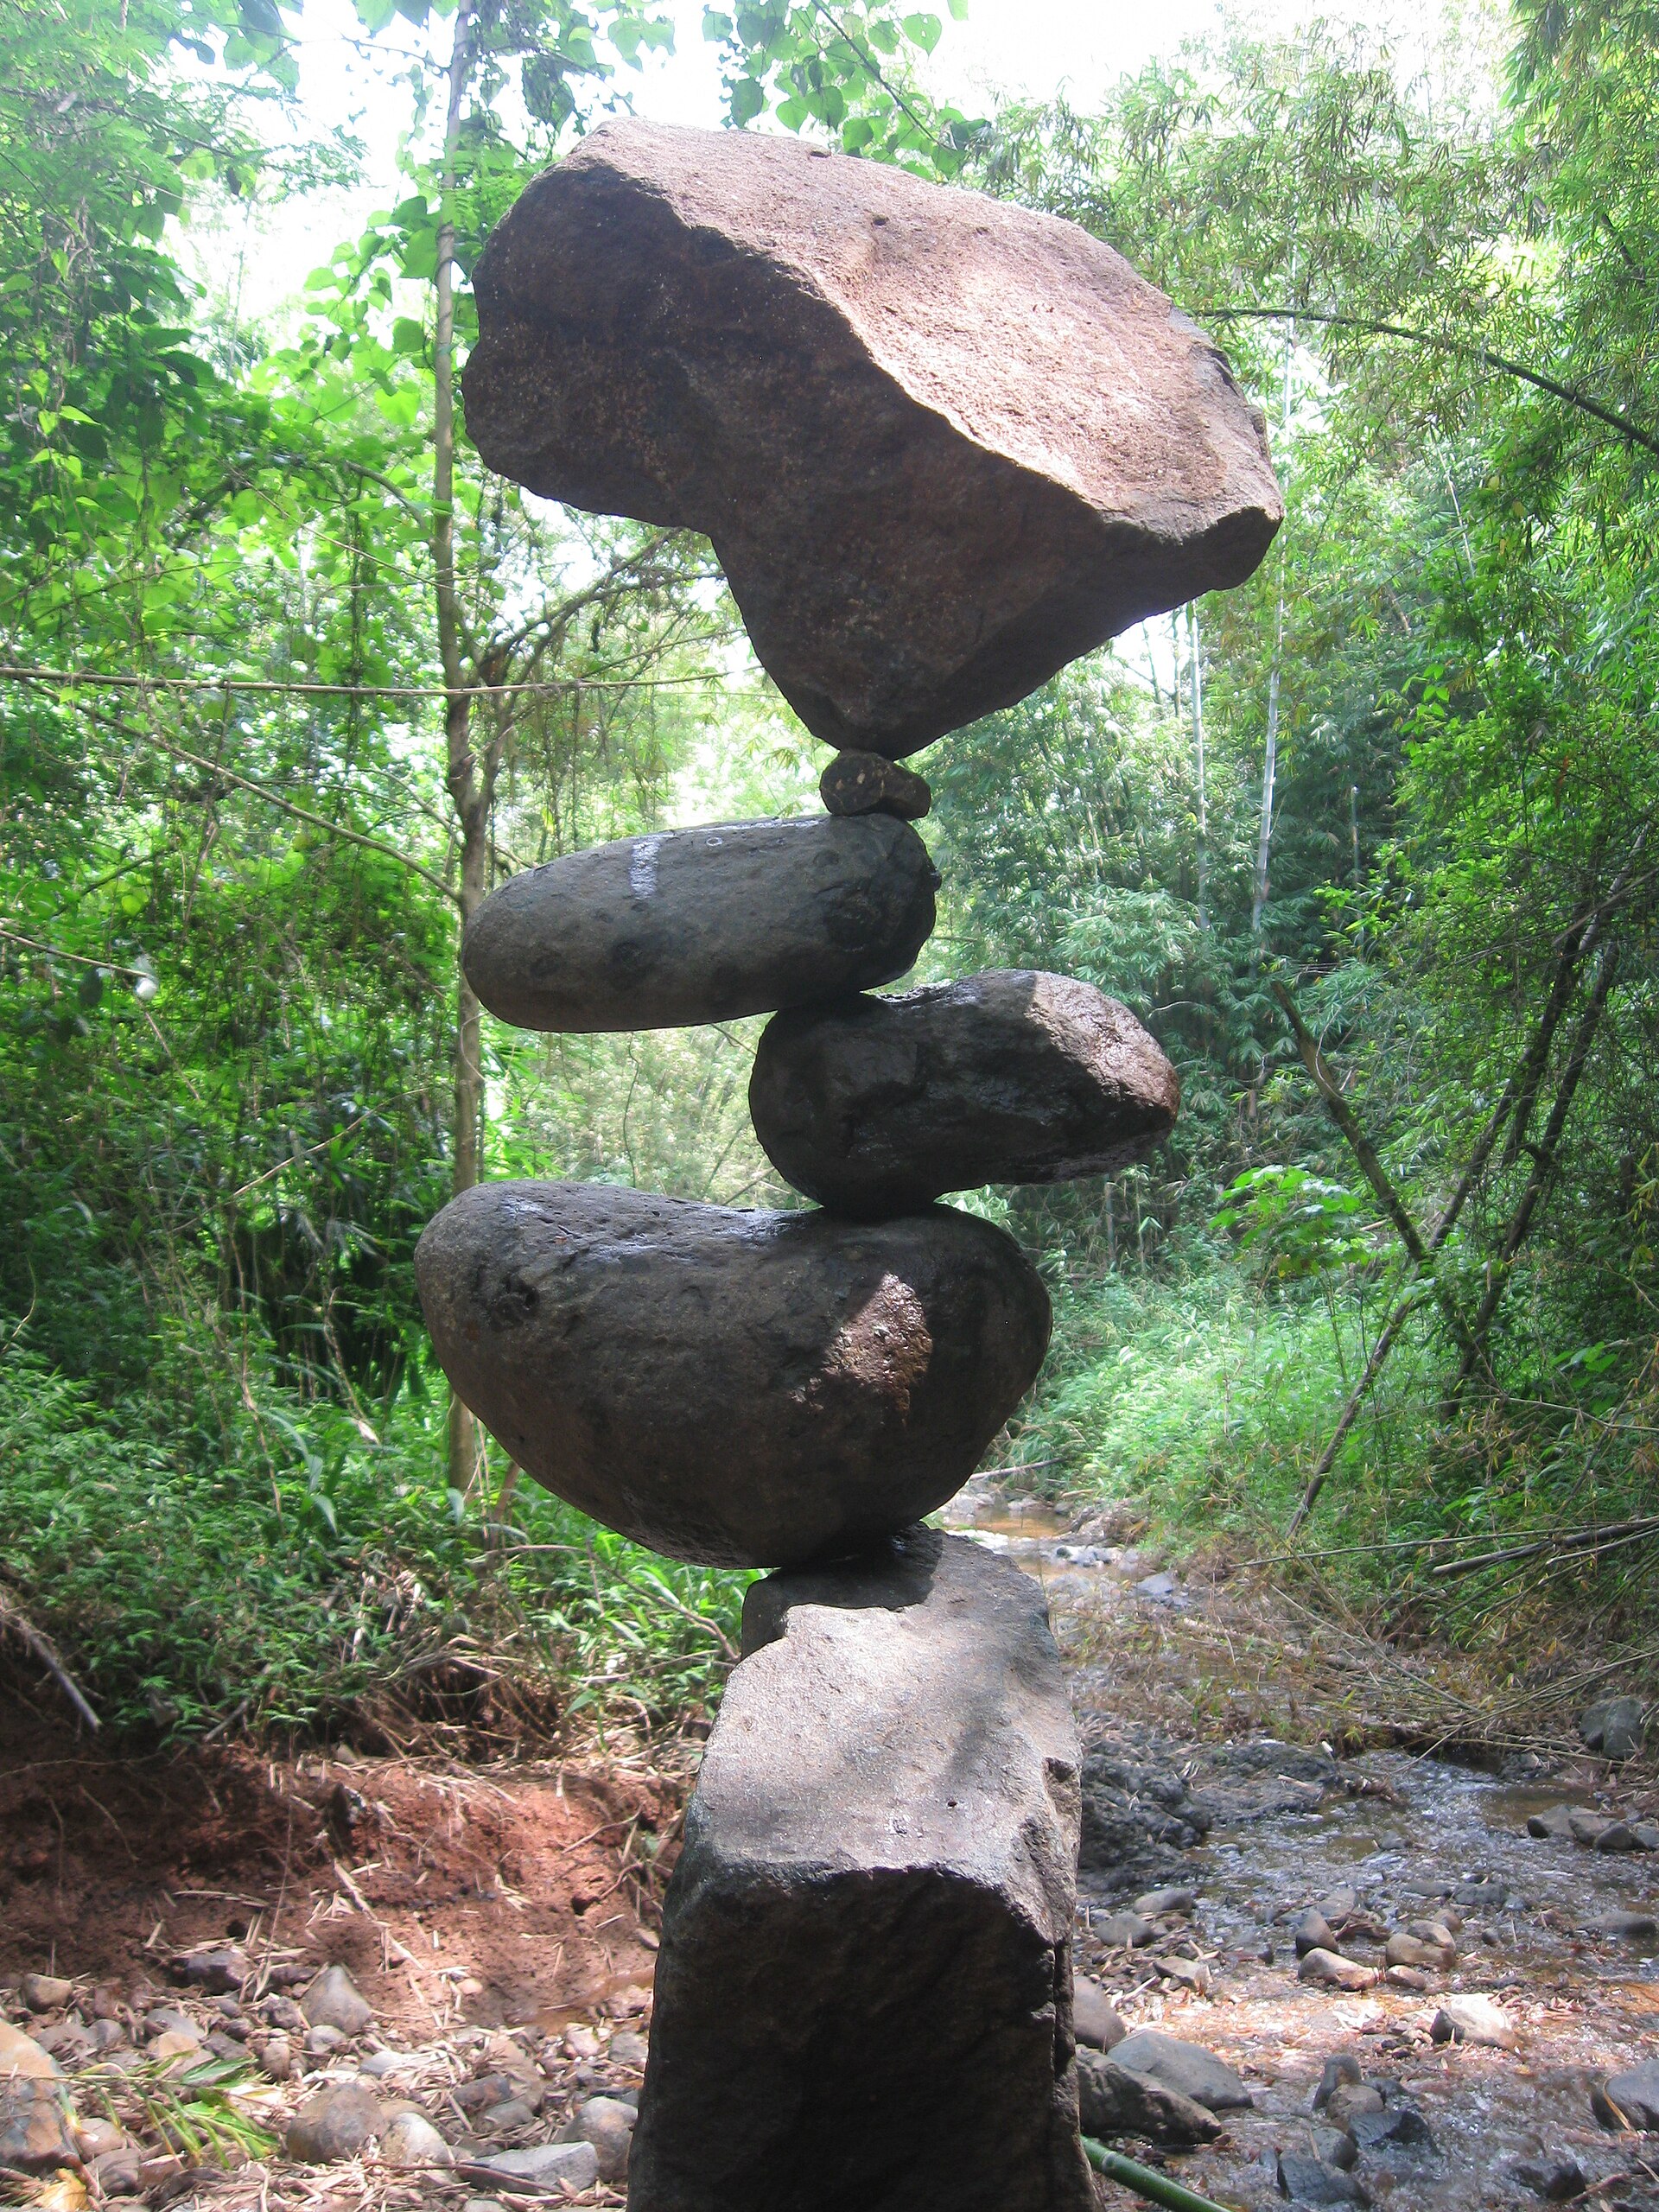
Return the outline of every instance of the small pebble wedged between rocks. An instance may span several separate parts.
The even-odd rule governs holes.
[[[820,796],[831,816],[853,817],[872,812],[883,812],[908,822],[925,818],[931,810],[931,791],[923,777],[879,753],[853,750],[839,751],[820,775]]]

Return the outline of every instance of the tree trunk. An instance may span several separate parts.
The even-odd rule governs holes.
[[[1281,527],[1274,649],[1269,677],[1266,734],[1257,852],[1252,896],[1251,934],[1255,957],[1259,959],[1262,946],[1264,913],[1268,894],[1270,853],[1280,717],[1281,673],[1285,633],[1287,567],[1287,542]],[[1281,443],[1287,444],[1291,407],[1294,322],[1287,325],[1283,356],[1281,406]],[[1296,256],[1294,244],[1291,258],[1292,289],[1294,292]]]
[[[471,67],[471,8],[464,3],[457,13],[450,65],[442,187],[444,200],[437,243],[435,332],[434,354],[434,563],[435,612],[444,683],[446,780],[460,830],[460,906],[461,931],[486,893],[489,798],[472,747],[472,699],[463,661],[461,615],[455,573],[454,511],[454,230],[450,213],[463,102]],[[479,1180],[483,1095],[479,1003],[458,964],[458,995],[453,1141],[453,1191],[459,1195]],[[452,1392],[447,1428],[450,1486],[465,1493],[475,1479],[480,1451],[476,1426],[466,1406]]]
[[[1201,931],[1209,931],[1208,898],[1210,866],[1207,827],[1207,788],[1201,663],[1201,637],[1196,603],[1189,602],[1187,609],[1188,639],[1191,662],[1191,690],[1197,818],[1196,860],[1198,919]]]

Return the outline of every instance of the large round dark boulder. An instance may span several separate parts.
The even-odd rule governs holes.
[[[821,817],[712,825],[624,839],[563,857],[512,879],[476,909],[464,934],[463,964],[471,985],[488,1011],[519,1027],[548,1031],[595,1032],[675,1027],[731,1019],[851,992],[904,975],[933,929],[938,876],[923,841],[906,823],[874,813],[848,820]]]
[[[474,274],[480,332],[464,376],[467,426],[486,464],[538,493],[587,508],[702,531],[713,540],[759,657],[810,730],[827,741],[899,757],[1029,692],[1065,664],[1141,619],[1250,575],[1282,513],[1262,424],[1210,340],[1107,245],[1058,218],[775,135],[689,130],[631,119],[608,122],[527,189],[494,231]]]
[[[1115,1169],[1142,1155],[1173,1127],[1180,1101],[1178,1077],[1158,1046],[1127,1008],[1084,982],[1036,971],[997,970],[893,996],[868,996],[779,1014],[762,1034],[749,1086],[752,1119],[768,1158],[792,1185],[830,1207],[866,1218],[918,1209],[945,1192],[993,1184],[1043,1184]]]
[[[1039,1279],[1010,1237],[985,1222],[946,1208],[868,1228],[817,1213],[745,1212],[600,1185],[506,1182],[479,1186],[450,1202],[423,1232],[416,1257],[422,1301],[441,1363],[460,1395],[526,1471],[593,1517],[669,1555],[730,1566],[789,1566],[850,1551],[933,1511],[960,1487],[1036,1375],[1047,1344],[1051,1306]]]

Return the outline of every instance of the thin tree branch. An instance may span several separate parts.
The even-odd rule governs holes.
[[[1620,950],[1617,941],[1608,941],[1598,954],[1591,991],[1580,1015],[1573,1046],[1544,1135],[1532,1151],[1534,1169],[1510,1223],[1477,1313],[1459,1372],[1447,1398],[1448,1408],[1459,1402],[1477,1363],[1491,1368],[1484,1348],[1519,1252],[1559,1164],[1559,1146],[1600,1020],[1618,974]]]
[[[1433,1294],[1465,1353],[1475,1351],[1468,1322],[1448,1288],[1433,1275],[1433,1255],[1326,1063],[1287,986],[1276,979],[1271,986],[1289,1022],[1301,1057],[1330,1113],[1348,1143],[1380,1204],[1393,1223],[1416,1270],[1433,1276]]]
[[[266,804],[331,836],[382,855],[421,878],[449,904],[457,903],[454,890],[423,865],[377,838],[332,822],[283,798],[263,785],[173,743],[153,731],[146,731],[92,707],[82,705],[79,710],[92,720],[141,744],[151,746],[211,776],[249,792]]]
[[[46,1669],[74,1710],[92,1732],[100,1728],[100,1719],[66,1668],[51,1641],[29,1618],[4,1592],[0,1590],[0,1629],[14,1637]]]
[[[1195,312],[1206,320],[1303,321],[1373,335],[1399,339],[1449,355],[1473,359],[1535,387],[1610,427],[1628,441],[1659,456],[1659,436],[1578,391],[1500,354],[1477,341],[1453,339],[1401,326],[1339,313],[1320,312],[1308,308],[1211,306]]]
[[[1319,1500],[1343,1444],[1352,1427],[1408,1318],[1434,1295],[1431,1288],[1421,1286],[1401,1300],[1379,1335],[1367,1365],[1348,1397],[1332,1434],[1319,1459],[1287,1528],[1286,1541],[1292,1544]]]

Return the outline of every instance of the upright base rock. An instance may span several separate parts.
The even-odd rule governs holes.
[[[972,1544],[916,1527],[867,1560],[775,1575],[751,1587],[745,1606],[745,1660],[732,1676],[707,1752],[666,1903],[651,2050],[629,2173],[629,2212],[1088,2212],[1095,2200],[1079,2141],[1069,1962],[1078,1824],[1078,1748],[1040,1590],[1025,1576]]]

